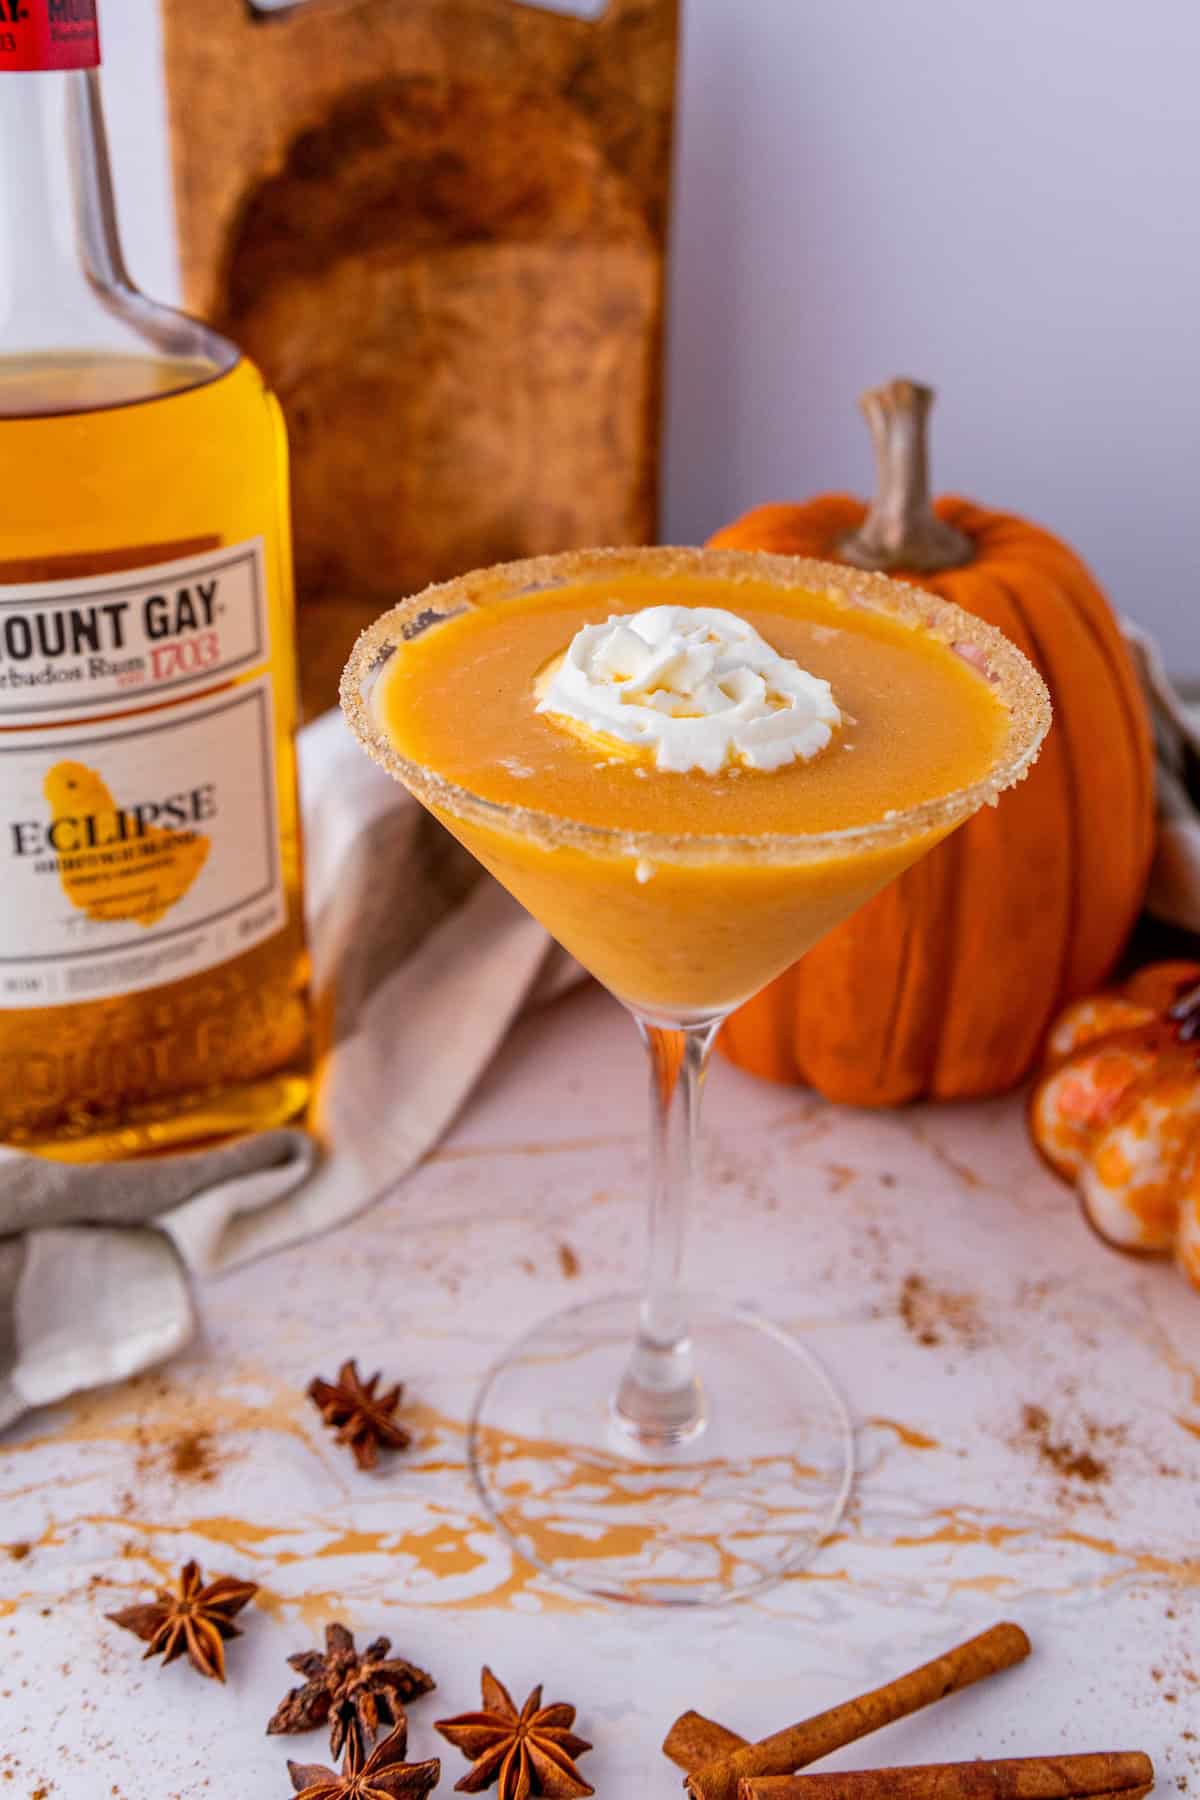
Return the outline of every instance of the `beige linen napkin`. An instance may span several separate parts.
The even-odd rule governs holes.
[[[194,1329],[188,1275],[208,1275],[340,1224],[398,1182],[440,1138],[522,1007],[579,974],[538,927],[402,789],[364,756],[338,714],[328,714],[301,733],[300,748],[310,930],[316,1005],[333,1007],[334,1045],[308,1130],[274,1130],[220,1148],[137,1163],[69,1165],[0,1149],[0,1428],[34,1405],[127,1376],[179,1349]]]

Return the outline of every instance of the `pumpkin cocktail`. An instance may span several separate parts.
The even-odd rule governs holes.
[[[685,1305],[677,1287],[698,1092],[714,1036],[726,1014],[1031,765],[1050,718],[1046,690],[1026,660],[995,631],[943,602],[884,578],[794,559],[715,551],[595,551],[499,568],[430,590],[389,614],[361,639],[343,684],[344,705],[364,742],[636,1017],[651,1054],[655,1161],[649,1280],[641,1301],[595,1302],[538,1328],[490,1376],[473,1427],[472,1464],[490,1509],[525,1554],[588,1590],[690,1602],[720,1599],[771,1580],[813,1547],[844,1500],[849,1464],[844,1412],[800,1345],[748,1316]],[[626,1454],[659,1457],[653,1530],[613,1539],[611,1503],[597,1493],[613,1472],[604,1434],[615,1427]],[[754,1490],[782,1456],[791,1460],[789,1525]],[[698,1470],[722,1489],[708,1534],[696,1525]],[[683,1479],[671,1505],[669,1470]]]

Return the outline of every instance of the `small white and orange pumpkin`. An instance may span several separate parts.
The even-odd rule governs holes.
[[[1087,1219],[1106,1242],[1130,1253],[1172,1254],[1191,1282],[1200,1289],[1200,963],[1171,961],[1144,969],[1118,988],[1074,1003],[1061,1014],[1048,1039],[1044,1065],[1031,1099],[1030,1124],[1035,1145],[1054,1171],[1077,1186]]]

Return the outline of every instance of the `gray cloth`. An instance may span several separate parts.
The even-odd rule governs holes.
[[[1166,675],[1156,644],[1138,628],[1125,620],[1125,634],[1133,652],[1154,723],[1158,760],[1158,836],[1146,903],[1148,911],[1167,923],[1200,934],[1200,706],[1184,704]]]
[[[364,756],[337,714],[329,714],[300,735],[310,939],[316,1007],[333,1018],[333,1042],[306,1128],[277,1129],[215,1148],[132,1163],[65,1164],[0,1148],[0,1428],[32,1406],[130,1375],[181,1348],[194,1330],[189,1276],[210,1275],[346,1220],[397,1182],[440,1138],[521,1008],[578,974],[540,929],[417,804]]]

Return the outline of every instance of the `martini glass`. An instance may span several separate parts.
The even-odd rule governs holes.
[[[1027,771],[1050,723],[1049,695],[1027,659],[994,629],[943,600],[885,578],[800,559],[730,551],[598,549],[504,565],[426,590],[385,615],[359,639],[342,681],[343,708],[365,748],[453,832],[630,1011],[647,1052],[651,1108],[651,1166],[647,1259],[641,1291],[587,1302],[536,1324],[487,1373],[468,1428],[468,1465],[489,1515],[525,1559],[584,1593],[663,1604],[710,1605],[760,1590],[810,1559],[842,1514],[853,1475],[853,1439],[844,1404],[806,1344],[754,1310],[685,1291],[682,1269],[701,1095],[715,1037],[727,1014],[905,868]],[[867,825],[820,833],[698,836],[606,828],[477,795],[402,755],[388,735],[372,696],[390,663],[467,608],[492,608],[558,587],[597,584],[597,619],[606,616],[605,584],[625,573],[662,586],[645,600],[686,601],[689,579],[767,580],[775,590],[850,590],[853,604],[887,614],[946,643],[972,664],[1007,711],[1008,727],[984,778]],[[704,919],[704,943],[665,970],[664,946],[688,937],[688,912]]]

